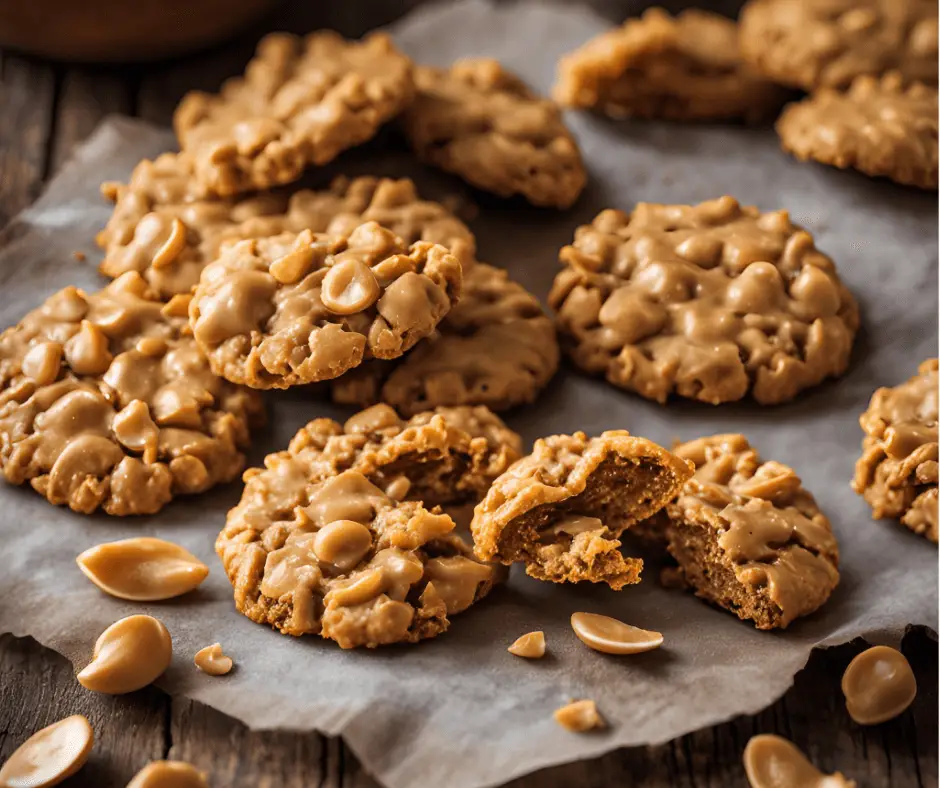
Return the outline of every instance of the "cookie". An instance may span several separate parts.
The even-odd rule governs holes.
[[[771,460],[764,463],[742,434],[726,434],[697,439],[674,448],[676,455],[694,464],[696,474],[684,486],[676,499],[666,507],[668,551],[679,564],[680,577],[702,598],[754,623],[759,630],[786,628],[794,619],[815,612],[829,597],[839,581],[837,543],[827,519],[792,468]]]
[[[743,207],[730,196],[694,205],[638,204],[631,215],[608,209],[576,231],[574,244],[561,249],[562,270],[557,276],[549,296],[564,352],[587,373],[602,375],[612,384],[664,403],[671,393],[713,404],[738,400],[749,394],[762,405],[789,401],[801,391],[845,371],[859,320],[857,303],[838,277],[833,261],[815,248],[811,234],[791,222],[786,211],[762,213],[755,207]]]
[[[249,618],[295,636],[318,633],[346,648],[415,641],[446,631],[450,617],[484,596],[499,577],[494,567],[476,561],[467,543],[453,532],[454,522],[436,507],[477,501],[492,482],[520,455],[520,438],[485,408],[437,409],[403,422],[389,406],[380,405],[358,413],[343,425],[328,419],[315,419],[297,433],[287,450],[267,456],[263,467],[246,471],[243,498],[230,513],[215,546],[235,591],[236,608]]]
[[[207,357],[214,372],[230,381],[261,389],[281,388],[335,378],[369,358],[396,358],[430,334],[459,297],[462,279],[462,264],[443,246],[420,241],[410,247],[390,231],[371,221],[356,228],[348,236],[316,234],[306,231],[240,242],[225,248],[218,260],[205,267],[189,308],[194,338]]]
[[[915,532],[936,543],[938,534],[938,361],[931,358],[921,364],[916,375],[898,386],[878,389],[871,398],[869,407],[860,418],[860,424],[865,434],[862,444],[863,452],[856,464],[852,488],[871,505],[874,518],[895,518]]]
[[[392,362],[372,361],[333,381],[331,390],[334,401],[363,407],[381,401],[391,404],[401,413],[408,415],[439,406],[484,405],[499,412],[534,401],[558,368],[559,350],[552,321],[545,315],[537,299],[502,270],[482,263],[476,263],[465,273],[460,301],[447,315],[433,334],[400,359]]]
[[[128,272],[97,293],[87,293],[70,286],[58,292],[0,336],[0,463],[6,480],[14,484],[28,483],[51,503],[89,514],[100,508],[112,515],[153,514],[177,495],[199,493],[236,477],[243,468],[250,427],[262,418],[259,395],[215,377],[190,334],[184,295],[164,305],[136,272]]]
[[[475,187],[502,197],[521,195],[534,205],[565,208],[574,203],[586,183],[586,172],[577,144],[563,122],[560,111],[553,103],[535,96],[517,76],[508,72],[495,60],[480,58],[456,61],[450,69],[416,68],[417,97],[401,118],[405,133],[418,156],[426,162],[457,175]]]
[[[853,168],[873,177],[884,176],[899,183],[935,190],[938,184],[938,89],[917,83],[905,88],[899,74],[895,72],[880,78],[859,76],[847,91],[820,89],[801,101],[787,107],[775,125],[784,150],[803,161],[812,160],[844,169]]]
[[[615,589],[639,582],[643,560],[622,555],[618,537],[634,524],[647,519],[673,499],[692,472],[687,463],[648,440],[631,436],[624,430],[614,430],[590,439],[582,431],[571,435],[555,435],[537,441],[531,454],[518,461],[493,483],[482,502],[476,507],[471,525],[476,555],[482,560],[504,563],[524,562],[529,576],[554,582],[602,581]]]
[[[785,91],[759,75],[739,57],[738,27],[732,20],[704,11],[689,9],[674,17],[659,8],[650,8],[639,19],[630,19],[621,26],[596,37],[559,60],[557,81],[553,91],[556,101],[568,107],[596,109],[615,118],[631,117],[680,121],[741,120],[759,122],[773,116],[785,99]]]
[[[328,189],[320,191],[267,192],[239,198],[212,198],[195,182],[193,157],[185,154],[163,154],[153,161],[143,160],[135,169],[128,184],[106,183],[101,190],[116,206],[106,227],[98,236],[98,243],[106,252],[99,271],[112,279],[130,270],[137,271],[165,298],[192,290],[205,266],[218,257],[222,244],[305,230],[329,233],[345,233],[367,221],[376,221],[410,244],[421,240],[443,244],[468,265],[475,253],[475,240],[469,229],[442,205],[420,198],[411,180],[368,177],[336,178]]]
[[[743,57],[765,76],[779,83],[811,91],[821,87],[846,88],[859,75],[879,76],[891,70],[898,70],[905,79],[937,86],[938,28],[938,6],[934,0],[751,0],[742,9],[740,20],[740,44]]]
[[[358,41],[348,41],[332,31],[320,31],[302,38],[284,33],[271,34],[262,39],[243,76],[227,81],[217,96],[197,91],[186,95],[174,113],[173,124],[182,150],[193,157],[196,177],[206,191],[223,197],[294,182],[308,165],[324,165],[343,151],[373,138],[381,125],[401,111],[412,100],[414,89],[411,64],[384,33],[374,33]]]

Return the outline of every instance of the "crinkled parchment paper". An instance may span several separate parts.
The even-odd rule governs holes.
[[[157,516],[132,519],[87,517],[52,507],[30,490],[0,485],[0,630],[33,636],[82,665],[101,629],[120,617],[145,610],[162,618],[174,636],[175,658],[160,686],[214,706],[258,728],[314,729],[344,736],[369,771],[390,787],[495,785],[540,767],[593,756],[623,745],[655,743],[767,706],[786,690],[814,646],[840,643],[860,635],[895,642],[909,623],[937,627],[937,555],[934,547],[896,524],[872,522],[868,507],[848,487],[862,436],[856,422],[876,386],[904,381],[922,359],[937,353],[937,197],[788,159],[769,130],[612,122],[576,114],[569,119],[589,162],[591,185],[575,209],[563,214],[485,199],[474,226],[483,260],[505,267],[543,297],[557,268],[556,253],[578,226],[604,207],[630,208],[637,201],[690,202],[729,193],[765,209],[786,208],[813,232],[861,303],[864,325],[849,374],[778,408],[735,405],[715,408],[677,402],[665,408],[564,370],[535,406],[510,414],[508,420],[529,441],[542,434],[618,427],[664,443],[720,431],[741,430],[764,455],[795,467],[833,522],[842,550],[842,582],[823,611],[781,633],[764,633],[681,592],[664,591],[650,565],[643,584],[620,591],[539,583],[516,570],[507,586],[456,619],[450,633],[417,646],[346,652],[316,637],[292,640],[238,615],[212,543],[240,489],[238,483],[200,498],[176,501]],[[170,132],[116,119],[103,126],[34,206],[18,218],[13,240],[0,254],[0,320],[8,326],[52,291],[70,283],[93,289],[104,284],[94,270],[101,256],[91,240],[110,213],[96,193],[102,179],[125,179],[139,159],[173,147]],[[549,89],[557,57],[607,26],[585,10],[527,4],[493,7],[474,1],[426,9],[398,24],[393,34],[418,61],[443,64],[460,55],[497,56],[543,92]],[[95,543],[136,535],[156,535],[181,543],[213,567],[209,579],[196,593],[171,603],[137,606],[104,596],[81,575],[73,561],[79,552]],[[577,610],[602,612],[666,635],[662,650],[618,659],[589,651],[570,633],[568,617]],[[286,445],[293,432],[310,417],[342,414],[303,390],[270,397],[270,426],[256,444],[251,461]],[[381,148],[347,155],[334,171],[414,174],[427,190],[442,182],[402,155]],[[569,698],[596,698],[611,727],[602,733],[576,736],[556,726],[550,713]],[[192,666],[195,650],[219,640],[238,666],[225,678],[207,677]],[[539,662],[520,660],[505,651],[518,634],[543,628],[551,656]],[[86,263],[73,259],[75,249],[88,254]]]

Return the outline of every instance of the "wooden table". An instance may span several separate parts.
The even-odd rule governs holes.
[[[251,732],[244,725],[198,703],[170,697],[153,688],[124,697],[106,698],[81,689],[67,660],[30,640],[0,635],[0,762],[32,732],[71,713],[84,713],[91,721],[98,736],[94,754],[86,767],[65,785],[93,788],[121,787],[150,759],[169,758],[188,760],[209,772],[215,788],[327,788],[376,786],[341,741],[314,734]],[[852,724],[845,711],[838,681],[849,660],[864,647],[859,642],[815,654],[784,698],[756,717],[739,719],[660,746],[622,750],[597,760],[547,770],[512,783],[515,788],[629,786],[720,787],[745,784],[739,758],[747,739],[757,732],[777,732],[793,740],[825,771],[841,770],[864,786],[937,786],[938,643],[917,629],[905,638],[904,649],[914,668],[921,689],[912,709],[893,722],[867,730]],[[116,111],[166,125],[178,100],[188,88],[215,89],[224,77],[241,71],[260,33],[273,29],[307,30],[329,25],[350,36],[392,20],[420,0],[374,0],[358,3],[290,3],[252,32],[218,49],[173,63],[115,68],[77,68],[37,61],[0,51],[0,226],[35,199],[45,183],[106,114]],[[614,20],[645,4],[626,0],[598,0],[593,5]],[[712,5],[733,11],[739,2],[716,0]]]

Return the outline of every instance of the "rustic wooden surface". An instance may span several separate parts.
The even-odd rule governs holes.
[[[187,760],[208,771],[216,788],[375,787],[343,742],[313,734],[254,732],[210,708],[151,689],[120,698],[100,697],[79,687],[67,660],[29,640],[0,635],[0,763],[32,732],[71,713],[85,713],[96,731],[97,741],[90,763],[66,786],[96,788],[121,787],[149,760],[166,757]],[[863,786],[937,786],[938,644],[920,629],[906,637],[903,647],[915,670],[920,690],[914,706],[897,720],[867,730],[852,723],[845,712],[838,682],[848,661],[864,647],[859,642],[815,654],[784,698],[761,714],[693,734],[661,746],[621,750],[599,759],[547,770],[513,782],[512,788],[630,786],[721,788],[745,784],[739,757],[748,738],[758,732],[777,732],[795,741],[823,770],[840,770]],[[0,52],[0,227],[37,197],[45,182],[107,113],[119,112],[166,124],[179,97],[189,88],[214,89],[224,77],[240,71],[260,33],[273,29],[307,30],[328,25],[350,35],[392,20],[419,0],[373,0],[367,3],[289,3],[253,31],[222,47],[172,63],[114,68],[73,67],[38,61],[9,52]],[[645,4],[626,0],[596,0],[591,4],[615,20]],[[736,0],[717,0],[712,5],[734,13]]]

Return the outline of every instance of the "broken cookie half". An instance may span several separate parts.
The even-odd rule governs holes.
[[[215,545],[235,592],[236,608],[248,617],[291,635],[320,634],[346,648],[419,641],[447,630],[450,618],[484,597],[500,576],[497,568],[475,559],[468,543],[454,532],[455,522],[437,506],[477,501],[485,490],[519,455],[519,438],[485,408],[442,408],[402,421],[389,406],[380,405],[358,413],[343,425],[328,419],[315,419],[298,432],[287,450],[266,457],[264,467],[247,471],[242,500],[230,513]]]
[[[630,526],[653,515],[669,502],[693,473],[690,465],[654,443],[617,429],[589,439],[582,431],[571,435],[557,435],[538,440],[531,454],[517,462],[493,483],[485,499],[477,506],[471,526],[477,558],[509,564],[522,560],[530,576],[554,582],[602,581],[615,589],[639,582],[643,560],[622,555],[618,537]]]

